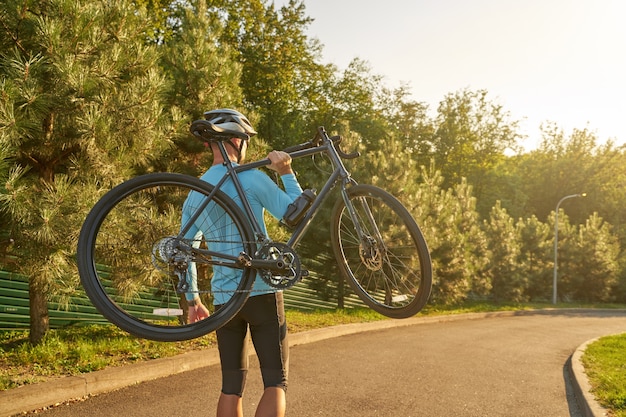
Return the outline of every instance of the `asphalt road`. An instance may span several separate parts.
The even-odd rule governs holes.
[[[360,333],[292,347],[287,417],[327,416],[358,417],[377,416],[528,416],[536,417],[581,416],[571,387],[567,363],[574,350],[583,342],[603,335],[626,332],[626,312],[558,310],[516,314],[511,316],[421,324],[384,330]],[[214,416],[220,378],[219,367],[212,366],[144,383],[29,415],[48,416],[160,416]],[[259,373],[253,360],[244,402],[245,416],[252,416],[261,390]]]

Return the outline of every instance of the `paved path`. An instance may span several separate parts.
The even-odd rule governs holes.
[[[458,319],[359,333],[296,346],[291,349],[291,368],[287,415],[291,417],[326,416],[358,417],[377,416],[508,416],[581,416],[572,391],[567,363],[574,350],[585,341],[603,335],[626,332],[626,311],[579,311],[558,310],[502,315],[478,319]],[[216,365],[199,369],[129,387],[37,413],[41,416],[213,416],[219,389],[219,369]],[[245,416],[252,416],[261,388],[259,382],[260,378],[254,360],[245,399]]]

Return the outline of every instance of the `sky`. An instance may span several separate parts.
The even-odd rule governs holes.
[[[528,137],[520,143],[528,150],[536,148],[541,138],[540,125],[545,122],[554,122],[569,136],[573,129],[588,129],[597,135],[600,144],[611,138],[618,146],[626,142],[626,0],[309,0],[304,0],[307,15],[315,20],[309,27],[308,34],[323,43],[323,63],[333,63],[342,71],[356,57],[369,62],[373,74],[384,76],[385,85],[392,88],[407,84],[412,94],[410,99],[428,104],[434,115],[440,101],[447,95],[464,89],[488,91],[488,99],[503,106],[513,120],[520,120],[520,132]],[[278,8],[288,0],[275,0]]]

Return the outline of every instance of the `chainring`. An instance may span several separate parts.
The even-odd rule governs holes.
[[[291,287],[301,280],[302,276],[307,272],[302,270],[299,257],[293,249],[284,243],[275,242],[271,242],[263,245],[257,253],[257,258],[268,260],[282,261],[285,265],[283,273],[278,273],[267,270],[259,270],[259,273],[264,282],[273,287],[279,289],[285,289]]]

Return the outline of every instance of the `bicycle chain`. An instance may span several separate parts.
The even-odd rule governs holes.
[[[194,245],[188,242],[181,244],[182,240],[174,236],[166,236],[153,245],[152,256],[152,263],[155,268],[166,273],[172,273],[172,267],[179,280],[176,292],[183,293],[187,292],[199,294],[212,293],[244,293],[263,292],[263,290],[218,290],[214,291],[208,290],[188,291],[188,284],[184,278],[187,266],[192,261],[192,257],[187,251]],[[299,257],[292,248],[285,244],[277,242],[266,242],[257,252],[256,256],[263,259],[281,260],[285,265],[285,275],[267,270],[258,270],[260,277],[270,286],[277,289],[287,289],[299,282],[303,276],[308,276],[308,271],[302,269]]]

